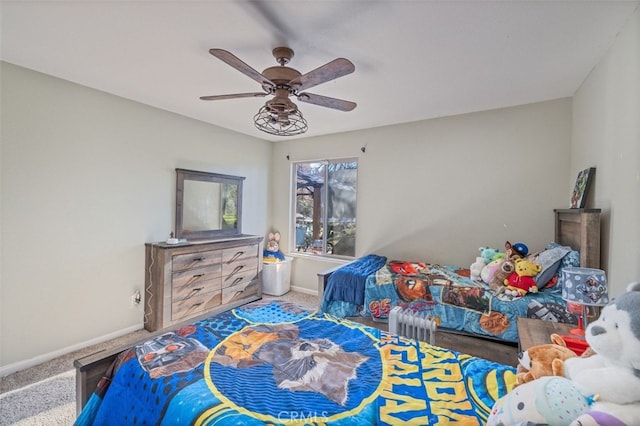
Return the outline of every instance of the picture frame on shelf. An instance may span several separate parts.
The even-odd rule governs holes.
[[[586,200],[595,175],[595,167],[590,167],[579,172],[576,181],[575,187],[574,187],[570,202],[570,208],[584,208],[586,204]]]

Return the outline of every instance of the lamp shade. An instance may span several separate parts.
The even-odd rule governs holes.
[[[605,272],[603,270],[590,268],[572,267],[574,268],[564,268],[562,271],[562,295],[563,299],[569,302],[585,305],[596,306],[604,306],[609,302],[607,285]]]

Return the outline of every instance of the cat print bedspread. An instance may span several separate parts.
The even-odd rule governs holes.
[[[109,386],[94,394],[75,424],[113,425],[119,424],[212,425],[313,424],[343,425],[406,424],[436,425],[461,422],[465,424],[484,424],[494,402],[510,390],[515,380],[514,368],[397,336],[347,320],[341,320],[284,302],[256,302],[161,335],[131,349],[122,357]]]

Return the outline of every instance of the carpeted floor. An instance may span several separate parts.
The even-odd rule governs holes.
[[[0,395],[0,425],[23,425],[28,426],[42,425],[52,426],[73,424],[75,417],[75,370],[68,371],[18,389],[7,392]]]
[[[49,426],[62,425],[71,425],[76,418],[75,405],[75,372],[73,364],[74,360],[102,350],[126,346],[142,339],[150,333],[145,330],[140,330],[122,337],[76,351],[34,367],[17,372],[0,379],[0,426],[9,425],[45,425]],[[286,300],[313,309],[318,307],[318,296],[291,291],[281,296],[273,296],[263,295],[263,300],[273,300],[277,299]]]

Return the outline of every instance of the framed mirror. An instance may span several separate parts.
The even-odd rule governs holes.
[[[181,169],[176,169],[176,238],[189,240],[231,236],[241,234],[242,194],[242,185],[244,177]]]

